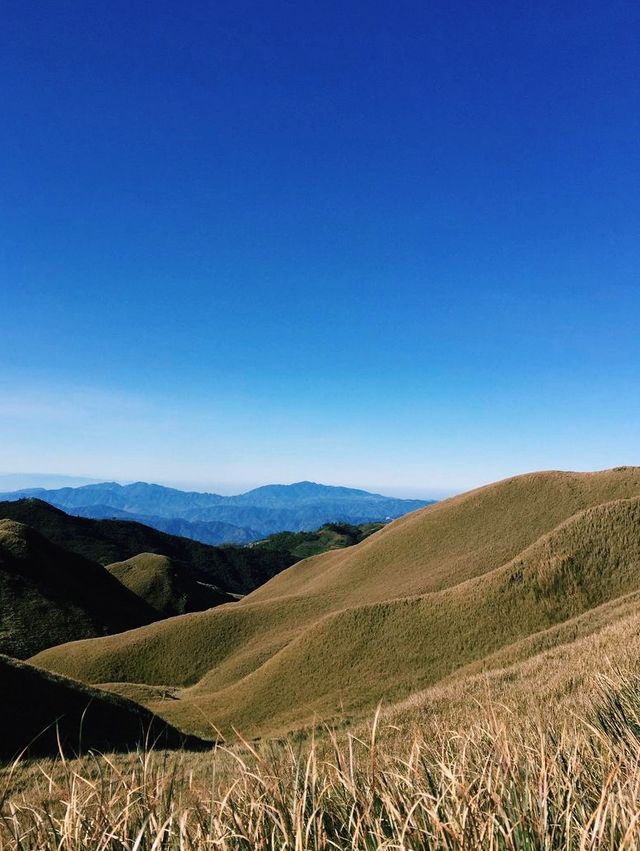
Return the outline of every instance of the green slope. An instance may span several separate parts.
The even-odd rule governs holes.
[[[283,532],[274,534],[261,541],[250,545],[253,549],[283,551],[289,552],[296,561],[331,550],[349,547],[359,543],[383,527],[384,523],[371,523],[356,525],[345,523],[327,523],[314,532]]]

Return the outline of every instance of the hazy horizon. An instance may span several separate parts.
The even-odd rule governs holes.
[[[152,479],[105,477],[72,476],[52,473],[0,473],[0,491],[24,490],[32,488],[40,488],[53,489],[111,482],[123,485],[143,481],[181,490],[214,493],[227,496],[240,494],[265,485],[278,484],[291,485],[294,481],[258,481],[242,483],[221,482],[209,484],[200,480],[184,480],[172,481]],[[318,484],[356,488],[388,496],[412,499],[442,499],[453,495],[458,492],[453,489],[424,488],[420,494],[412,489],[366,486],[344,482],[318,482]],[[311,481],[306,477],[295,481]]]
[[[440,500],[480,487],[500,481],[500,479],[476,483],[466,488],[395,488],[391,486],[337,481],[323,481],[306,477],[294,480],[252,481],[241,483],[217,482],[212,483],[198,479],[171,480],[145,479],[138,477],[121,478],[110,476],[96,477],[78,476],[50,473],[0,473],[0,491],[23,490],[34,488],[55,489],[113,482],[122,485],[144,482],[185,491],[217,494],[225,496],[237,495],[267,485],[289,485],[305,481],[311,481],[317,484],[358,489],[387,496],[409,499]],[[516,476],[542,471],[538,470],[523,470],[512,475]],[[562,472],[602,472],[605,470],[562,470]],[[502,478],[511,478],[511,474]]]

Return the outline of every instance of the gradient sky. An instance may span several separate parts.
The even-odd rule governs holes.
[[[414,495],[464,488],[535,468],[588,469],[640,463],[640,8],[636,2],[280,2],[5,1],[0,30],[0,357],[0,471],[60,473],[123,480],[141,479],[228,492],[271,481],[310,479]]]

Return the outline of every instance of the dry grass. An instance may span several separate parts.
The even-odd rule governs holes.
[[[418,726],[424,730],[439,730],[443,724],[450,729],[468,729],[489,706],[492,719],[508,727],[519,724],[521,719],[545,729],[563,729],[569,719],[589,717],[593,713],[594,696],[600,692],[602,681],[618,681],[620,668],[625,671],[627,679],[634,682],[640,678],[640,594],[632,594],[522,642],[462,670],[427,689],[413,693],[406,699],[381,708],[381,722],[387,730],[403,731]],[[355,720],[355,729],[360,730],[362,722]]]
[[[329,734],[302,742],[288,741],[260,748],[218,749],[208,755],[144,753],[131,757],[98,756],[71,763],[63,760],[14,764],[0,778],[0,849],[14,851],[200,851],[204,849],[364,849],[495,849],[537,851],[637,848],[640,844],[640,685],[634,677],[601,681],[599,696],[588,718],[550,730],[530,726],[506,727],[489,714],[462,732],[447,732],[441,724],[400,737],[377,716],[365,737]]]

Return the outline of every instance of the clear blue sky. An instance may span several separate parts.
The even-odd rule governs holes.
[[[592,469],[640,461],[640,6],[631,2],[280,2],[10,1],[3,3],[1,40],[0,205],[0,470],[149,480],[232,491],[263,482],[311,479],[416,495],[459,489],[535,468]]]

